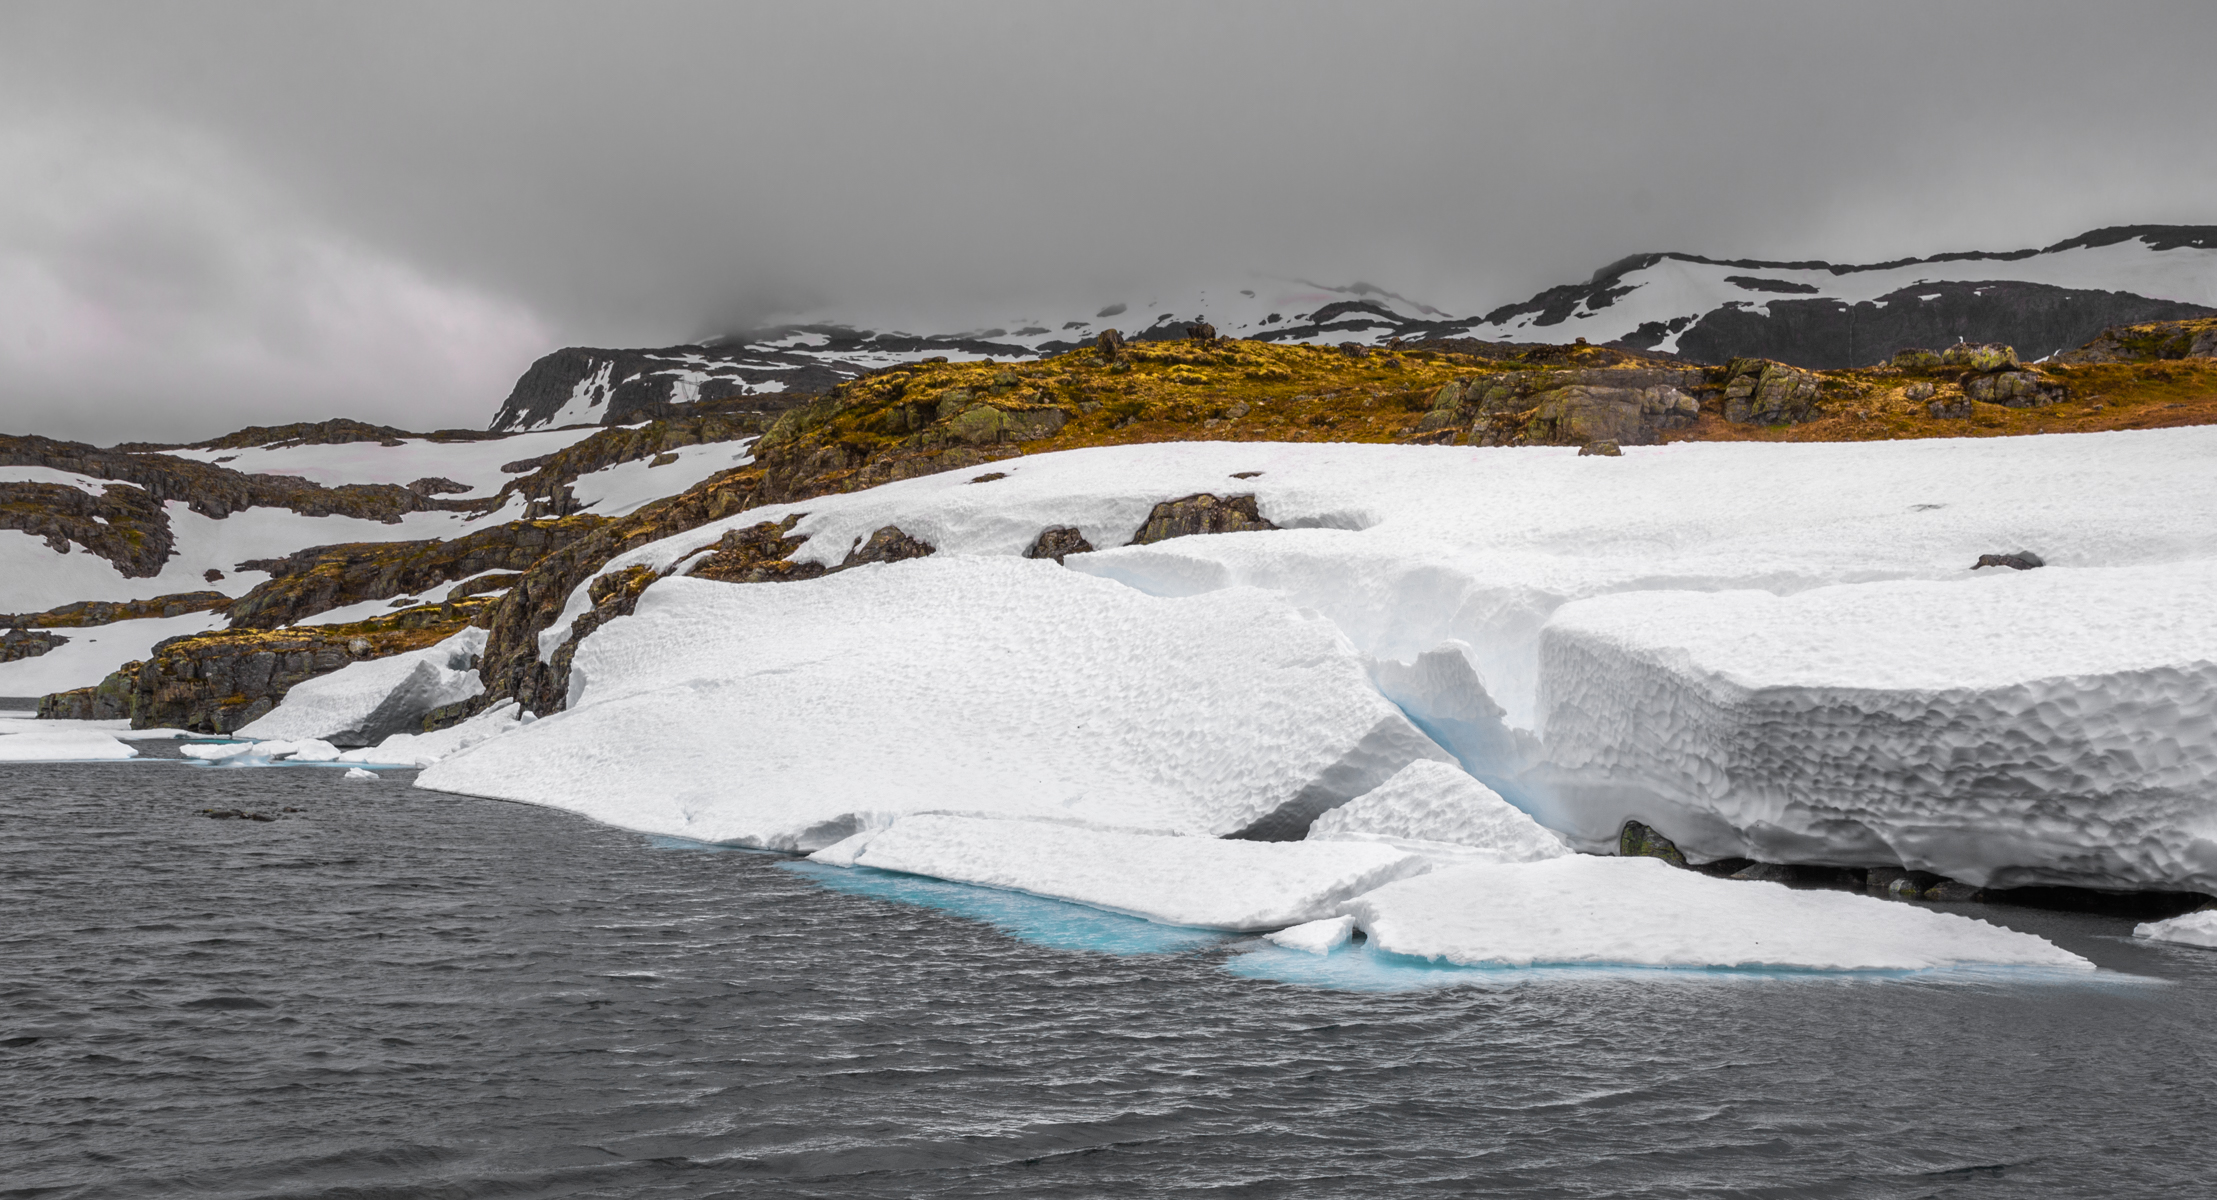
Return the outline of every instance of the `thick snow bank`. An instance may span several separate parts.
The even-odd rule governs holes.
[[[896,814],[925,811],[1044,817],[1185,834],[1299,837],[1316,814],[1370,789],[1415,759],[1447,756],[1370,687],[1361,662],[1329,624],[1262,593],[1241,588],[1189,598],[1160,598],[1042,561],[941,556],[849,571],[805,583],[747,586],[669,577],[645,591],[633,616],[612,622],[581,643],[573,663],[571,708],[426,769],[420,786],[555,805],[625,827],[704,840],[782,849],[816,849]]]
[[[57,629],[50,631],[68,639],[67,643],[36,657],[0,663],[0,695],[35,696],[96,685],[127,662],[146,659],[155,645],[170,638],[200,634],[224,628],[226,619],[220,612],[203,612],[171,618],[147,618],[86,627]]]
[[[0,719],[0,762],[115,760],[135,758],[139,752],[107,731],[84,727],[95,723]]]
[[[1955,583],[1900,582],[1820,589],[1784,597],[1757,592],[1625,594],[1567,605],[1547,629],[1542,660],[1548,765],[1533,774],[1547,820],[1589,846],[1613,840],[1626,817],[1652,824],[1697,858],[1742,855],[1772,862],[1897,863],[1981,885],[2070,884],[2217,891],[2217,611],[2217,561],[2150,567],[1987,572]]]
[[[486,631],[472,627],[425,649],[352,664],[293,686],[276,708],[236,732],[243,737],[267,739],[321,738],[350,746],[374,744],[393,734],[420,729],[422,718],[433,709],[469,699],[484,691],[475,663],[487,640]]]
[[[2037,437],[1822,444],[1691,443],[1627,449],[1621,458],[1579,457],[1574,449],[1247,443],[1182,443],[1098,448],[1028,456],[994,465],[1006,478],[973,485],[973,472],[953,472],[738,514],[615,557],[607,571],[642,564],[665,569],[734,528],[805,512],[794,531],[809,537],[796,557],[828,563],[883,525],[896,525],[947,554],[1018,555],[1048,526],[1075,526],[1100,552],[1071,556],[1068,566],[1160,595],[1187,595],[1245,585],[1273,590],[1328,617],[1365,656],[1408,664],[1456,639],[1508,727],[1534,727],[1538,631],[1557,607],[1572,599],[1630,590],[1759,588],[1784,593],[1832,584],[1898,578],[1962,581],[1980,554],[2030,548],[2058,566],[2134,565],[2217,555],[2217,427]],[[1200,492],[1253,495],[1278,532],[1183,538],[1123,549],[1156,503]],[[582,586],[541,649],[551,653],[586,603]],[[1462,714],[1483,735],[1483,705]]]
[[[2165,920],[2139,924],[2133,933],[2136,937],[2204,948],[2217,948],[2217,909],[2204,909]]]
[[[1369,840],[1390,842],[1448,844],[1488,861],[1513,862],[1535,861],[1569,854],[1560,839],[1453,764],[1427,760],[1413,762],[1377,788],[1317,818],[1307,836],[1308,840]]]
[[[1268,941],[1285,948],[1325,956],[1350,942],[1355,920],[1350,916],[1342,915],[1308,922],[1264,935]]]
[[[651,458],[618,463],[578,477],[570,487],[579,510],[609,517],[626,515],[657,499],[680,494],[718,473],[753,461],[749,451],[753,441],[709,443],[684,447],[671,452],[676,460],[655,467]]]
[[[1329,917],[1342,901],[1425,867],[1419,858],[1384,845],[1359,843],[1262,842],[1112,831],[1058,823],[919,814],[899,819],[852,852],[851,864],[1043,895],[1142,917],[1159,923],[1236,931],[1276,929]]]
[[[2091,971],[2093,964],[2042,939],[1961,916],[1849,893],[1793,890],[1778,884],[1720,880],[1672,867],[1656,859],[1572,856],[1531,863],[1459,867],[1396,882],[1357,898],[1345,907],[1376,949],[1467,966],[1605,965],[1853,970],[1913,970],[1980,965],[2014,965]]]

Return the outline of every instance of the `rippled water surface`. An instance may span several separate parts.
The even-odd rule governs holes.
[[[367,785],[318,769],[221,770],[146,763],[0,767],[0,1197],[258,1196],[416,1197],[1387,1195],[1580,1196],[2193,1196],[2217,1192],[2217,954],[2132,944],[2128,920],[1990,908],[1979,913],[2053,938],[2110,969],[2096,980],[2061,984],[2014,978],[1786,978],[1722,974],[1450,972],[1338,955],[1327,966],[1236,938],[1156,928],[1023,898],[645,838],[548,810],[415,792],[400,771]],[[290,808],[275,821],[210,820],[201,808]]]

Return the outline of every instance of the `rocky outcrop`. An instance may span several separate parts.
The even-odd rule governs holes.
[[[1814,419],[1822,380],[1813,373],[1781,362],[1750,358],[1731,359],[1722,372],[1724,418],[1734,423],[1775,425],[1799,423]]]
[[[2061,384],[2053,382],[2033,371],[2017,370],[1969,377],[1962,382],[1966,396],[1971,400],[2017,408],[2040,407],[2062,402],[2067,396],[2067,389]]]
[[[1254,494],[1247,494],[1220,498],[1210,494],[1202,493],[1156,504],[1128,545],[1145,545],[1184,536],[1250,531],[1274,530],[1278,527],[1260,516]]]
[[[232,628],[273,630],[348,604],[413,595],[445,583],[490,571],[523,572],[551,552],[587,536],[607,523],[605,518],[587,515],[548,520],[510,522],[453,539],[395,542],[350,543],[306,548],[280,559],[255,560],[240,564],[241,569],[266,571],[273,575],[231,605]]]
[[[68,643],[70,638],[42,630],[29,631],[21,629],[10,629],[0,636],[0,663],[16,661],[40,656]]]
[[[1682,868],[1688,865],[1684,855],[1671,840],[1652,828],[1638,821],[1627,821],[1620,831],[1619,854],[1623,856],[1659,858]]]
[[[704,411],[631,426],[607,428],[555,452],[505,464],[502,471],[519,476],[502,485],[500,500],[517,493],[527,499],[526,519],[566,516],[579,511],[571,487],[580,476],[618,464],[643,459],[654,461],[686,446],[738,441],[763,434],[776,415],[751,411]]]
[[[816,578],[827,570],[822,564],[790,561],[789,556],[808,539],[787,534],[800,517],[798,513],[779,523],[766,522],[741,529],[728,530],[698,561],[684,571],[687,576],[737,583],[785,582]]]
[[[35,482],[0,482],[0,529],[15,529],[43,539],[55,553],[69,554],[74,544],[108,561],[125,578],[147,578],[158,574],[175,547],[169,519],[161,504],[143,488],[127,484],[108,484],[98,496],[70,485]]]
[[[1419,435],[1443,434],[1467,423],[1469,434],[1453,438],[1475,445],[1582,445],[1603,440],[1625,445],[1655,445],[1666,432],[1692,426],[1702,409],[1697,393],[1710,387],[1707,373],[1697,368],[1629,366],[1505,372],[1453,381],[1437,390],[1417,428]]]
[[[2217,318],[2198,319],[2117,325],[2105,329],[2082,347],[2056,354],[2055,362],[2072,365],[2119,363],[2141,363],[2194,358],[2217,358]]]
[[[300,422],[277,426],[249,426],[220,437],[187,444],[127,443],[114,448],[121,451],[134,452],[186,449],[210,450],[217,449],[279,448],[309,445],[373,442],[395,447],[407,439],[453,442],[484,440],[501,436],[487,431],[454,429],[419,433],[341,418],[317,422]]]
[[[0,627],[31,628],[71,628],[103,625],[134,619],[169,618],[225,608],[232,599],[221,592],[201,591],[170,594],[147,599],[127,601],[81,601],[41,612],[22,614],[0,614]]]
[[[40,700],[39,717],[70,719],[129,719],[135,728],[178,728],[213,734],[231,733],[275,708],[292,686],[359,661],[419,649],[442,641],[469,623],[470,611],[450,605],[414,610],[351,625],[300,628],[277,631],[230,631],[170,639],[157,645],[146,660],[127,664],[96,686],[50,695]]]

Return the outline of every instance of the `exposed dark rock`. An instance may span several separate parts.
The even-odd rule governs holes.
[[[1279,527],[1260,517],[1254,494],[1218,498],[1212,494],[1202,493],[1174,500],[1158,503],[1129,544],[1144,545],[1183,536],[1275,529]]]
[[[2016,570],[2029,570],[2044,566],[2044,560],[2039,556],[2029,551],[2021,551],[2011,554],[1983,554],[1971,569],[1975,570],[1987,567],[2005,567]]]
[[[1095,548],[1076,527],[1054,526],[1042,530],[1034,542],[1024,553],[1024,557],[1031,559],[1052,559],[1059,563],[1072,554],[1092,552]]]
[[[1731,874],[1729,878],[1736,880],[1782,882],[1781,883],[1794,881],[1794,868],[1785,865],[1765,863],[1753,863]]]
[[[1359,359],[1367,357],[1370,352],[1368,348],[1360,343],[1348,341],[1340,343],[1337,348],[1345,355],[1350,358]]]
[[[1204,321],[1198,321],[1187,326],[1187,335],[1190,340],[1204,343],[1216,341],[1218,335],[1215,327],[1211,324]]]
[[[606,523],[606,518],[584,515],[559,519],[509,522],[449,540],[355,543],[310,547],[281,558],[240,563],[238,569],[268,571],[272,576],[231,605],[232,628],[275,629],[331,609],[363,601],[413,595],[441,584],[494,570],[522,572],[555,550],[588,536]]]
[[[1579,448],[1579,456],[1605,456],[1614,457],[1622,455],[1622,451],[1617,442],[1607,440],[1588,442]]]
[[[208,733],[230,733],[272,710],[294,685],[369,657],[382,657],[432,645],[459,631],[469,621],[470,611],[452,606],[433,606],[346,626],[314,627],[276,631],[229,631],[170,639],[157,645],[145,661],[126,664],[97,685],[42,697],[39,708],[40,718],[131,719],[134,728],[173,727]]]
[[[1947,419],[1966,420],[1970,418],[1973,411],[1971,401],[1967,396],[1958,395],[1950,399],[1932,399],[1927,405],[1927,414],[1934,419]]]
[[[449,597],[457,599],[502,591],[513,585],[521,577],[519,572],[488,573],[466,578],[454,586],[448,593]]]
[[[1660,858],[1680,868],[1688,865],[1683,853],[1669,839],[1652,828],[1638,821],[1627,821],[1620,831],[1618,854],[1629,857],[1638,856]]]
[[[1677,352],[1697,361],[1721,362],[1736,357],[1761,357],[1811,369],[1839,369],[1884,361],[1906,348],[1949,344],[1961,340],[2038,348],[2035,355],[2084,344],[2107,326],[2195,317],[2210,312],[2196,305],[2114,292],[2069,289],[2015,281],[1926,282],[1850,306],[1829,298],[1773,299],[1759,307],[1724,307],[1702,314],[1677,336]],[[1625,341],[1641,349],[1655,345],[1672,332],[1659,326]]]
[[[2067,364],[2140,363],[2193,358],[2217,357],[2217,319],[2203,318],[2187,320],[2148,322],[2113,326],[2104,330],[2085,345],[2056,355],[2055,361]]]
[[[203,573],[203,577],[206,582],[212,583],[221,581],[225,578],[225,574],[220,569],[210,568]]]
[[[704,557],[684,572],[687,576],[737,583],[784,582],[816,578],[827,572],[822,564],[790,561],[788,557],[806,541],[806,536],[790,537],[787,533],[800,516],[796,513],[781,524],[766,522],[742,529],[727,530]]]
[[[1126,342],[1119,330],[1115,328],[1110,328],[1100,331],[1095,343],[1101,357],[1108,359],[1115,359],[1125,350]]]
[[[995,471],[982,474],[973,478],[969,482],[973,484],[982,484],[1007,478],[1007,473]]]
[[[0,635],[0,663],[16,661],[40,656],[67,643],[70,639],[64,636],[45,631],[28,631],[20,629],[11,629]]]
[[[935,552],[934,546],[906,534],[896,526],[886,526],[877,530],[865,541],[859,542],[846,556],[837,569],[841,570],[870,563],[887,563],[928,556]]]
[[[1247,471],[1231,473],[1230,477],[1237,479],[1248,479],[1258,477],[1266,473],[1258,470],[1256,471]]]
[[[174,617],[223,608],[231,603],[231,598],[217,591],[169,594],[141,600],[113,602],[103,601],[80,601],[38,613],[20,614],[0,614],[0,627],[37,628],[71,628],[103,625],[126,620]]]
[[[174,545],[169,519],[160,502],[143,489],[129,484],[108,484],[98,496],[65,484],[29,482],[0,482],[0,529],[15,529],[43,539],[55,553],[69,554],[73,543],[110,562],[125,578],[145,578],[159,574]]]
[[[1908,348],[1897,351],[1891,358],[1891,366],[1904,371],[1929,371],[1938,369],[1942,364],[1942,357],[1938,351],[1922,348]]]
[[[443,477],[423,477],[406,484],[408,490],[418,495],[463,494],[472,490],[471,486]]]

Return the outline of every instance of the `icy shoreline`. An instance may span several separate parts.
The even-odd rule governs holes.
[[[1661,446],[1600,460],[1552,449],[1194,443],[1105,448],[1017,458],[985,482],[946,474],[737,514],[615,557],[603,574],[642,566],[664,577],[575,648],[567,709],[529,723],[510,709],[346,756],[427,763],[419,787],[553,805],[642,832],[791,851],[1072,899],[1172,923],[1258,929],[1354,915],[1370,937],[1441,946],[1455,909],[1544,877],[1533,837],[1600,850],[1629,818],[1657,828],[1693,857],[1909,868],[1969,881],[2217,892],[2217,634],[2207,619],[2217,574],[2217,429],[1914,443]],[[1947,924],[1902,926],[1883,902],[1845,894],[1787,905],[1799,916],[1769,944],[1647,937],[1656,963],[1759,962],[1816,969],[1894,969],[1922,961],[2052,963],[2041,950]],[[1582,884],[1620,899],[1537,951],[1492,928],[1440,953],[1479,961],[1596,961],[1609,923],[1657,911],[1729,912],[1776,887],[1611,865]],[[805,583],[732,585],[682,575],[725,531],[790,520],[804,560],[829,562],[889,526],[936,549],[928,558],[854,568]],[[1123,547],[1156,503],[1200,493],[1252,496],[1272,529]],[[1417,938],[1374,897],[1430,894],[1369,870],[1465,881]],[[1047,527],[1073,528],[1099,549],[1056,562],[1023,554]],[[1237,879],[1266,861],[1297,862],[1305,887],[1257,882],[1193,892],[1194,879]],[[1970,570],[1980,555],[2024,548],[2054,565],[2024,573]],[[540,647],[551,654],[587,603],[582,585]],[[1891,928],[1889,948],[1860,948],[1839,929]],[[268,719],[299,737],[323,736],[280,709]],[[363,717],[325,699],[323,721]]]

